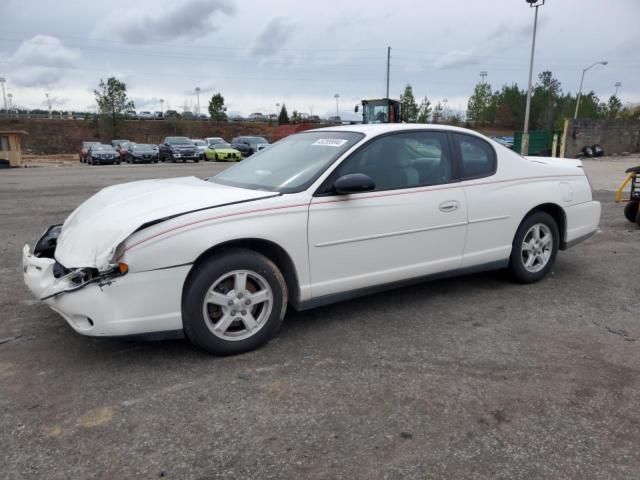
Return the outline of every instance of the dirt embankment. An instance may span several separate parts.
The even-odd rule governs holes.
[[[28,135],[23,138],[22,145],[25,154],[61,154],[77,152],[82,141],[101,141],[107,143],[111,141],[113,136],[110,126],[99,125],[97,121],[89,120],[27,119],[0,119],[0,129],[14,129],[27,131]],[[158,121],[143,121],[137,120],[123,122],[117,131],[117,137],[141,143],[160,143],[164,137],[173,135],[199,138],[219,136],[228,140],[237,135],[259,135],[269,138],[275,127],[265,123],[221,123],[205,121],[191,121],[170,119]]]

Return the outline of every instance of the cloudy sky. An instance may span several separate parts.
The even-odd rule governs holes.
[[[334,94],[339,93],[340,112],[345,118],[360,99],[385,95],[386,47],[392,47],[390,96],[397,98],[406,84],[411,83],[417,98],[426,95],[433,101],[448,99],[449,109],[463,109],[483,69],[494,89],[513,81],[526,88],[534,11],[522,0],[419,0],[320,0],[111,0],[105,3],[82,0],[0,0],[0,76],[6,77],[6,91],[12,93],[15,104],[25,107],[43,107],[47,91],[55,108],[93,110],[95,106],[92,92],[102,77],[115,76],[125,81],[138,110],[159,110],[161,98],[166,100],[163,107],[181,110],[184,105],[195,106],[194,87],[201,87],[201,111],[213,92],[222,92],[231,113],[275,112],[277,103],[285,102],[288,108],[323,116],[336,113]],[[623,83],[618,93],[624,102],[640,102],[640,0],[548,0],[540,10],[534,74],[550,69],[562,83],[563,91],[577,91],[582,68],[602,59],[610,62],[606,67],[596,66],[585,77],[584,91],[593,89],[603,100],[614,92],[616,82]]]

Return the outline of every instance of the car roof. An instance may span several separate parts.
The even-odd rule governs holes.
[[[363,133],[369,137],[376,136],[388,132],[418,130],[432,130],[455,131],[462,133],[480,135],[479,133],[468,129],[448,125],[430,124],[396,123],[398,124],[362,124],[344,125],[314,129],[309,131],[315,132],[328,131],[345,131]]]

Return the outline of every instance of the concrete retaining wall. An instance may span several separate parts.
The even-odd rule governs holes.
[[[565,158],[575,158],[585,146],[591,146],[595,144],[601,145],[605,151],[605,155],[640,152],[640,120],[604,119],[578,119],[570,121],[566,143]]]

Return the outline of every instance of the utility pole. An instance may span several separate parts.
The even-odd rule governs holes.
[[[164,103],[164,99],[160,98],[162,99],[159,99],[160,105],[160,110],[161,114],[159,118],[163,118],[164,116],[164,106],[163,108]]]
[[[481,79],[482,77],[481,83],[484,84],[485,82],[485,77],[489,76],[487,75],[489,74],[485,71],[481,71],[480,73]]]
[[[615,91],[614,96],[618,97],[618,90],[622,85],[622,83],[618,81],[614,84],[615,88]]]
[[[521,155],[528,155],[529,135],[529,122],[532,87],[532,77],[534,58],[536,34],[537,26],[538,10],[540,6],[544,5],[545,0],[525,0],[530,6],[535,8],[533,32],[531,48],[527,96],[526,101],[524,125],[521,146]]]
[[[339,117],[339,98],[340,96],[337,92],[334,96],[334,97],[336,100],[336,116]]]
[[[387,55],[387,60],[386,81],[386,97],[388,100],[389,96],[389,90],[390,70],[390,62],[391,48],[392,47],[388,46]]]
[[[6,99],[5,90],[4,83],[5,85],[6,80],[4,77],[0,77],[0,85],[2,86],[2,90],[4,102],[4,112],[6,116],[7,114],[7,103]]]
[[[8,93],[7,96],[9,100],[9,111],[12,111],[13,108],[12,103],[13,94],[12,93]]]
[[[48,110],[48,118],[50,119],[52,118],[52,114],[50,98],[49,93],[45,93],[45,96],[47,100]],[[5,104],[5,109],[6,107],[6,102]]]

